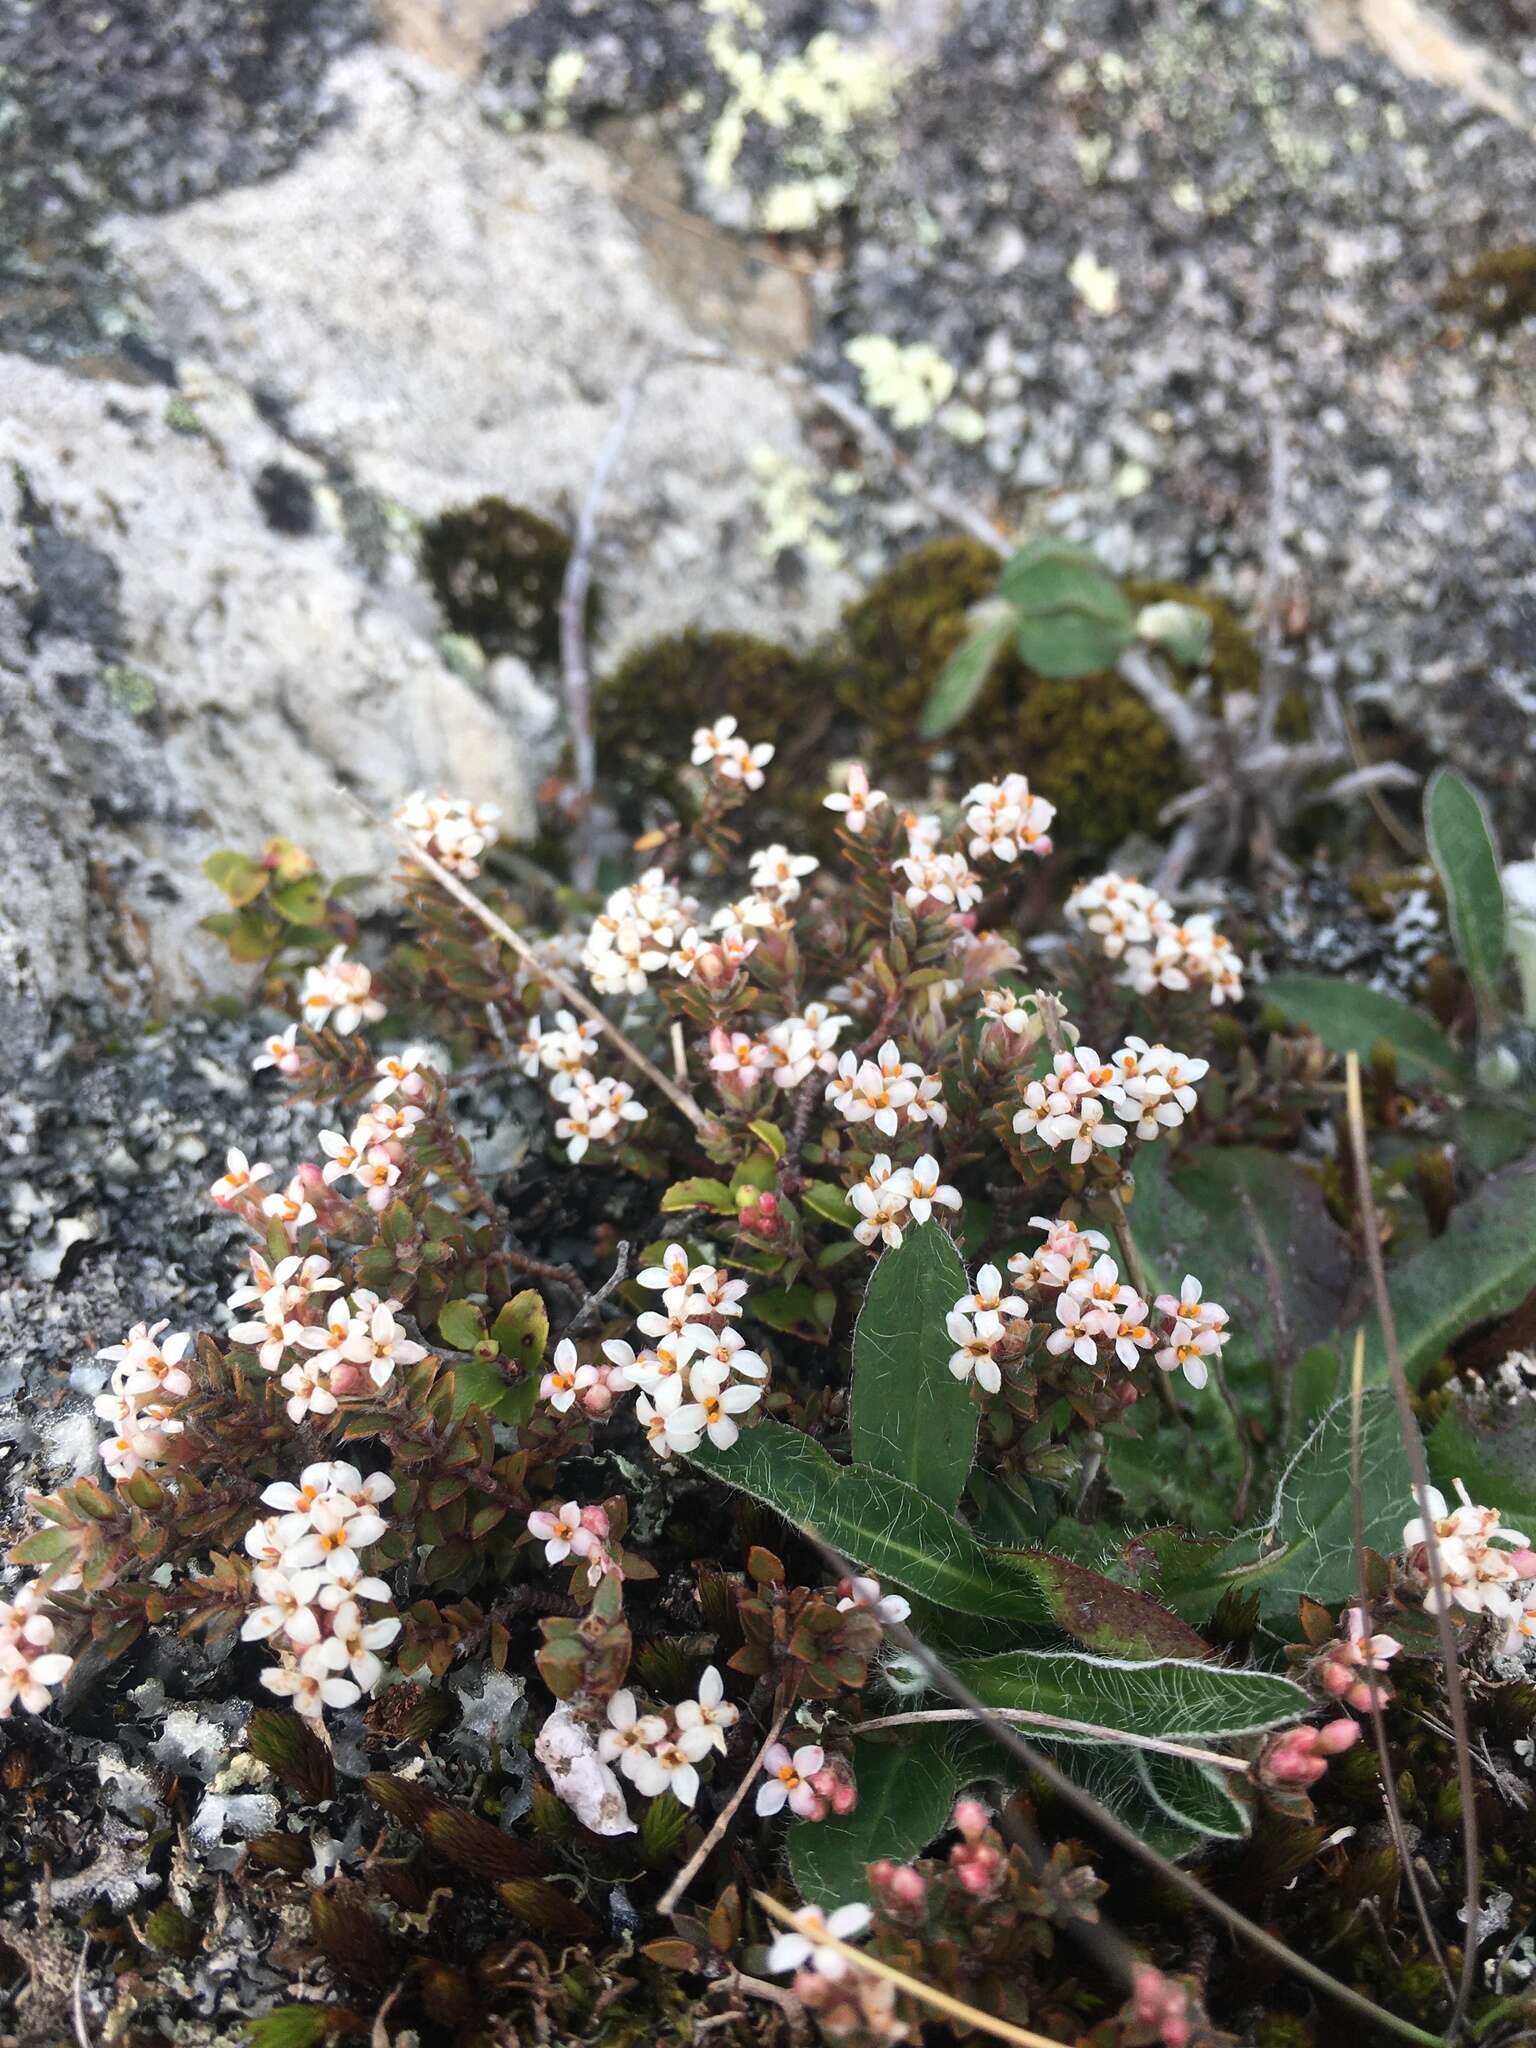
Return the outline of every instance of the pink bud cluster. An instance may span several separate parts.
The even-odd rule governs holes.
[[[1313,1675],[1323,1691],[1357,1713],[1369,1713],[1374,1705],[1381,1708],[1394,1696],[1382,1673],[1402,1646],[1393,1636],[1383,1633],[1367,1634],[1369,1623],[1364,1609],[1354,1605],[1346,1611],[1343,1639],[1328,1645],[1313,1663]]]
[[[1285,1731],[1271,1740],[1261,1759],[1258,1772],[1264,1781],[1277,1786],[1307,1788],[1325,1775],[1328,1760],[1345,1752],[1360,1739],[1361,1723],[1343,1717],[1320,1726],[1303,1724]]]

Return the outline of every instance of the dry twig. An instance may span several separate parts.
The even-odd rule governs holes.
[[[1377,1214],[1372,1189],[1358,1054],[1349,1052],[1346,1069],[1347,1115],[1360,1217],[1391,1386],[1413,1478],[1414,1498],[1425,1529],[1427,1559],[1432,1585],[1444,1583],[1430,1502],[1428,1466],[1396,1337],[1395,1322],[1385,1274]],[[1460,2032],[1477,1979],[1480,1859],[1470,1736],[1465,1696],[1451,1615],[1442,1602],[1435,1617],[1454,1743],[1460,1799],[1465,1885],[1463,1965],[1449,2029],[1451,2036]]]

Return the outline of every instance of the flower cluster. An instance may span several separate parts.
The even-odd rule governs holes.
[[[480,858],[497,837],[500,812],[498,807],[440,794],[430,798],[418,790],[405,799],[394,812],[394,823],[408,832],[417,845],[463,881],[472,880],[480,874]]]
[[[607,1705],[607,1725],[598,1736],[598,1753],[602,1760],[616,1766],[644,1797],[655,1798],[669,1791],[685,1806],[693,1807],[700,1785],[698,1766],[713,1751],[725,1755],[727,1730],[737,1721],[739,1710],[723,1697],[723,1680],[717,1668],[710,1665],[701,1676],[696,1696],[661,1712],[642,1713],[631,1688],[614,1691]]]
[[[388,1525],[377,1509],[395,1493],[394,1481],[384,1472],[364,1477],[354,1465],[323,1461],[304,1468],[297,1485],[285,1481],[267,1487],[260,1499],[277,1512],[254,1522],[245,1537],[245,1549],[255,1561],[252,1605],[240,1630],[243,1641],[265,1641],[279,1653],[279,1665],[262,1671],[261,1682],[307,1717],[319,1718],[326,1707],[345,1708],[376,1687],[385,1670],[378,1653],[394,1641],[402,1625],[395,1615],[366,1620],[364,1606],[390,1602],[391,1592],[384,1580],[367,1572],[361,1554],[386,1534]]]
[[[1208,1062],[1176,1053],[1167,1046],[1130,1035],[1108,1062],[1083,1044],[1054,1054],[1051,1076],[1025,1084],[1023,1106],[1013,1115],[1013,1131],[1023,1137],[1035,1136],[1050,1150],[1067,1144],[1072,1165],[1084,1164],[1097,1149],[1118,1150],[1131,1135],[1145,1142],[1181,1125],[1198,1100],[1195,1085],[1208,1071]]]
[[[943,850],[938,844],[937,821],[925,817],[908,822],[909,851],[895,863],[896,869],[906,879],[905,900],[910,909],[921,914],[943,916],[962,915],[982,900],[983,886],[961,853]]]
[[[1382,1675],[1403,1645],[1387,1633],[1368,1634],[1369,1620],[1363,1607],[1353,1605],[1346,1610],[1343,1636],[1328,1645],[1314,1662],[1313,1673],[1322,1690],[1359,1714],[1387,1704],[1394,1695]]]
[[[35,1586],[23,1585],[11,1602],[0,1601],[0,1720],[7,1718],[17,1703],[27,1712],[42,1713],[51,1703],[51,1693],[66,1681],[75,1659],[52,1648],[57,1627]]]
[[[253,1309],[254,1313],[230,1326],[234,1342],[252,1348],[264,1370],[278,1374],[289,1399],[286,1405],[291,1421],[334,1413],[342,1400],[367,1397],[388,1383],[397,1367],[415,1364],[427,1355],[425,1347],[407,1336],[395,1318],[402,1304],[362,1288],[343,1296],[324,1256],[293,1254],[272,1266],[260,1250],[250,1251],[251,1279],[231,1293],[227,1305],[234,1311]]]
[[[372,995],[372,973],[364,963],[347,959],[344,945],[336,945],[323,962],[307,969],[299,1000],[302,1022],[316,1032],[328,1026],[342,1035],[351,1035],[365,1024],[379,1021],[386,1013],[385,1005]]]
[[[862,1219],[852,1233],[859,1243],[872,1248],[882,1244],[895,1249],[902,1244],[905,1226],[929,1222],[936,1206],[958,1211],[962,1197],[954,1187],[941,1183],[939,1161],[931,1154],[923,1154],[911,1167],[894,1168],[888,1154],[877,1154],[862,1180],[849,1190],[848,1199]]]
[[[169,1441],[185,1429],[173,1410],[191,1390],[190,1376],[183,1361],[192,1341],[188,1332],[160,1338],[169,1323],[163,1319],[151,1325],[135,1324],[122,1344],[104,1348],[96,1355],[113,1366],[109,1387],[94,1399],[95,1414],[110,1425],[112,1432],[99,1446],[103,1466],[114,1479],[128,1479],[139,1471],[156,1469],[167,1460]]]
[[[697,728],[692,735],[692,761],[695,766],[707,767],[720,782],[754,791],[764,786],[763,770],[774,756],[775,748],[767,743],[752,745],[737,733],[737,719],[723,715],[710,726]]]
[[[1347,1751],[1360,1739],[1361,1723],[1344,1717],[1319,1726],[1307,1723],[1286,1730],[1272,1739],[1260,1760],[1259,1775],[1265,1784],[1304,1790],[1326,1774],[1328,1760]]]
[[[1107,959],[1123,962],[1125,983],[1143,996],[1158,988],[1177,992],[1206,987],[1213,1007],[1243,999],[1243,965],[1229,939],[1219,932],[1211,915],[1201,913],[1180,922],[1173,906],[1148,885],[1111,871],[1078,885],[1067,901],[1065,913],[1070,921],[1084,927],[1098,939]]]
[[[970,834],[968,851],[972,861],[990,857],[1009,864],[1027,852],[1043,858],[1054,849],[1048,832],[1057,808],[1042,796],[1031,792],[1026,776],[1010,772],[998,783],[981,782],[970,788],[963,800],[966,827]]]
[[[935,1129],[944,1127],[948,1115],[939,1075],[927,1073],[919,1062],[904,1060],[894,1041],[887,1038],[873,1058],[862,1058],[853,1051],[844,1052],[825,1091],[826,1098],[850,1126],[869,1121],[882,1136],[895,1138],[904,1125],[931,1123]]]
[[[695,930],[699,903],[683,894],[659,867],[645,871],[634,884],[614,890],[591,927],[581,961],[597,993],[604,995],[641,995],[648,989],[650,977],[667,969],[684,935]]]
[[[1432,1613],[1455,1607],[1475,1615],[1485,1613],[1508,1623],[1512,1645],[1531,1631],[1525,1627],[1526,1604],[1536,1605],[1536,1554],[1523,1534],[1503,1526],[1498,1510],[1474,1504],[1458,1479],[1458,1504],[1453,1510],[1438,1489],[1426,1488],[1431,1522],[1417,1516],[1404,1526],[1403,1540],[1408,1566],[1425,1580],[1424,1607]],[[1428,1552],[1431,1530],[1434,1536],[1438,1574]]]
[[[554,1029],[535,1017],[517,1051],[523,1072],[530,1080],[546,1074],[549,1095],[560,1111],[555,1121],[555,1134],[565,1145],[568,1162],[578,1164],[594,1144],[610,1140],[627,1123],[643,1121],[648,1113],[627,1081],[595,1075],[590,1062],[603,1028],[599,1022],[576,1018],[570,1010],[557,1011]]]
[[[710,1265],[691,1265],[684,1245],[667,1243],[660,1261],[637,1274],[638,1284],[660,1295],[658,1307],[639,1314],[636,1328],[649,1342],[638,1352],[627,1340],[603,1340],[604,1363],[582,1363],[571,1340],[562,1339],[541,1382],[540,1395],[559,1413],[579,1402],[587,1414],[600,1418],[612,1411],[615,1395],[636,1391],[636,1415],[654,1452],[661,1457],[694,1452],[706,1436],[719,1448],[728,1448],[739,1436],[738,1418],[760,1402],[770,1368],[736,1328],[748,1287]]]
[[[347,1135],[331,1130],[319,1132],[319,1144],[327,1159],[321,1174],[327,1186],[349,1178],[357,1183],[369,1207],[381,1212],[393,1200],[406,1163],[408,1143],[426,1112],[416,1103],[375,1099]]]
[[[1157,1297],[1163,1326],[1154,1328],[1148,1303],[1123,1279],[1101,1233],[1081,1230],[1071,1219],[1035,1217],[1031,1226],[1046,1232],[1045,1243],[1033,1253],[1015,1253],[1007,1263],[1015,1286],[1009,1291],[997,1266],[987,1263],[978,1270],[972,1290],[958,1301],[947,1317],[947,1332],[955,1348],[947,1362],[955,1378],[975,1381],[988,1395],[1000,1392],[1004,1367],[1023,1356],[1030,1327],[1030,1296],[1052,1300],[1050,1313],[1055,1325],[1044,1339],[1044,1351],[1057,1358],[1068,1355],[1099,1371],[1115,1363],[1131,1371],[1150,1350],[1164,1372],[1180,1370],[1197,1389],[1207,1384],[1209,1358],[1227,1342],[1227,1311],[1218,1303],[1203,1301],[1200,1281],[1186,1274],[1179,1294]]]

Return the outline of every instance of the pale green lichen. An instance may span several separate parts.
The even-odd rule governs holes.
[[[759,488],[759,504],[765,526],[759,548],[769,558],[793,550],[803,551],[810,558],[831,568],[839,565],[843,558],[840,546],[828,530],[834,514],[816,491],[814,479],[805,467],[764,444],[754,449],[750,460]]]
[[[546,125],[552,128],[564,127],[568,118],[568,104],[586,69],[586,57],[581,51],[571,50],[558,53],[551,61],[546,71],[544,96],[545,100],[544,116]]]
[[[704,180],[718,191],[729,190],[753,120],[790,137],[785,153],[792,176],[779,180],[759,202],[759,220],[771,232],[804,232],[848,201],[856,169],[850,139],[857,125],[887,110],[899,81],[899,69],[883,51],[852,47],[831,31],[820,32],[798,52],[772,63],[741,37],[762,30],[763,17],[754,0],[705,0],[706,11],[716,17],[705,41],[710,58],[728,88],[728,97],[710,133],[704,157]]]
[[[1119,278],[1115,271],[1102,263],[1088,248],[1079,249],[1068,271],[1068,280],[1090,311],[1099,317],[1107,317],[1117,309],[1119,302]]]
[[[845,354],[860,372],[865,398],[871,406],[889,413],[894,425],[901,429],[920,428],[930,423],[953,394],[959,378],[955,368],[928,343],[900,344],[889,336],[862,334],[846,345]]]

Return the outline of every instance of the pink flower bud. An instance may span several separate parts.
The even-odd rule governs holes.
[[[897,1917],[917,1917],[925,1911],[927,1898],[927,1882],[922,1873],[913,1866],[895,1864],[886,1858],[870,1867],[869,1876],[871,1885],[884,1909]]]
[[[1325,1757],[1336,1756],[1348,1750],[1361,1738],[1361,1728],[1358,1722],[1345,1718],[1340,1718],[1328,1723],[1322,1728],[1315,1731],[1316,1739],[1312,1746],[1314,1754]]]
[[[580,1525],[604,1543],[608,1541],[611,1531],[610,1519],[605,1509],[600,1505],[592,1505],[581,1508]]]
[[[1536,1577],[1536,1549],[1524,1547],[1508,1554],[1508,1561],[1518,1578],[1525,1579]]]
[[[974,1798],[966,1797],[958,1801],[952,1814],[952,1825],[968,1842],[977,1843],[986,1832],[991,1821],[987,1808]]]
[[[1334,1698],[1344,1697],[1354,1683],[1353,1673],[1347,1665],[1336,1658],[1328,1657],[1321,1661],[1316,1675],[1323,1689]]]
[[[710,944],[703,947],[696,956],[693,971],[693,980],[712,994],[722,993],[731,987],[740,972],[738,964],[732,961],[718,944]]]
[[[987,1842],[965,1842],[954,1845],[950,1853],[950,1864],[961,1887],[972,1896],[983,1899],[992,1897],[1001,1889],[1005,1874],[1004,1858],[998,1848]]]

